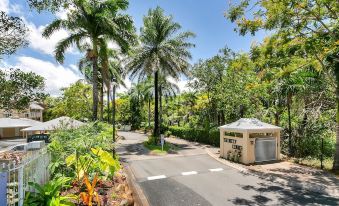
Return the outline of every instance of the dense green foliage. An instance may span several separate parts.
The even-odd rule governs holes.
[[[82,186],[86,181],[86,186],[89,179],[102,180],[112,179],[116,171],[120,169],[120,163],[117,158],[113,158],[112,151],[114,146],[112,143],[112,127],[108,124],[97,122],[88,124],[76,129],[59,129],[51,134],[51,142],[48,146],[48,149],[51,155],[51,161],[49,168],[51,180],[44,185],[40,185],[36,183],[30,183],[30,187],[34,188],[36,191],[26,194],[25,205],[46,205],[50,206],[65,205],[75,205],[68,201],[72,198],[78,200],[80,195],[85,192]],[[77,195],[73,195],[61,196],[60,193],[70,187],[70,182],[73,187],[78,185],[79,189]]]
[[[111,155],[111,153],[106,153],[112,151],[113,147],[112,140],[112,127],[104,123],[94,122],[96,123],[91,123],[78,129],[66,130],[61,130],[56,132],[51,135],[52,142],[48,146],[52,156],[52,162],[50,166],[50,169],[52,177],[64,176],[76,178],[80,179],[84,173],[94,176],[95,172],[102,176],[112,176],[120,164],[114,161],[112,157],[108,157],[109,161],[102,159],[102,154],[106,155]],[[109,163],[104,166],[100,163],[107,162]],[[80,165],[74,164],[77,159]],[[105,170],[101,169],[107,166]]]
[[[82,82],[83,81],[78,81],[67,88],[63,88],[61,96],[57,97],[48,97],[44,102],[44,109],[45,107],[44,116],[44,120],[46,121],[62,116],[67,116],[75,119],[82,120],[87,120],[91,119],[92,98],[91,95],[91,86]]]
[[[75,205],[69,200],[71,199],[75,199],[76,197],[70,195],[66,196],[61,196],[60,193],[61,189],[69,187],[70,185],[71,178],[61,177],[60,177],[50,181],[44,185],[42,185],[42,186],[38,184],[33,182],[29,182],[29,186],[35,190],[35,192],[28,192],[25,197],[24,206],[42,206],[40,205],[49,206],[66,206]]]
[[[40,101],[45,98],[45,94],[43,93],[44,85],[44,78],[39,75],[32,72],[25,72],[18,69],[12,69],[8,70],[0,70],[0,109],[8,110],[9,111],[14,109],[21,110],[27,109],[30,103],[34,101]]]
[[[215,129],[212,130],[198,129],[183,127],[173,126],[169,126],[171,127],[168,127],[169,134],[191,141],[207,144],[209,144],[215,146],[219,146],[220,144],[220,134],[219,130]]]

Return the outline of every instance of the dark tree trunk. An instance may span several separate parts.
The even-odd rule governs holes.
[[[279,126],[280,122],[280,111],[279,113],[278,111],[274,113],[275,123],[276,126]]]
[[[225,114],[223,110],[221,112],[221,125],[224,125],[225,123]]]
[[[115,132],[116,134],[115,125],[116,109],[115,99],[116,87],[115,82],[113,86],[112,102],[112,119],[113,135],[113,145],[114,143],[113,147],[112,152],[113,150],[113,156],[115,159],[115,145],[116,141]]]
[[[160,107],[159,112],[159,130],[161,135],[162,130],[161,129],[163,121],[162,117],[163,113],[162,102],[162,88],[160,84],[159,89],[159,109]]]
[[[336,102],[337,106],[336,115],[336,139],[335,150],[333,166],[333,171],[339,171],[339,64],[338,62],[335,66],[336,82]]]
[[[154,114],[154,129],[153,134],[155,138],[154,137],[155,143],[156,144],[157,144],[158,138],[160,134],[159,131],[159,113],[158,108],[159,110],[159,101],[158,103],[159,98],[158,89],[159,91],[158,84],[158,75],[159,71],[157,69],[154,74],[154,81],[155,97]]]
[[[110,109],[110,93],[109,95],[110,91],[110,88],[107,88],[107,122],[110,123],[110,118],[111,114]]]
[[[100,121],[103,121],[104,105],[104,88],[103,81],[101,82],[100,93]]]
[[[151,101],[149,97],[148,99],[148,129],[152,128],[151,127],[150,123],[151,119]]]
[[[244,106],[242,105],[240,105],[240,117],[243,118],[245,110]]]
[[[289,139],[288,143],[289,147],[289,154],[290,156],[293,155],[292,142],[292,134],[291,117],[291,109],[292,99],[292,95],[290,92],[287,97],[287,102],[288,118],[288,131]]]
[[[92,112],[93,112],[92,116],[92,120],[95,121],[97,120],[98,110],[98,67],[97,58],[96,54],[94,54],[93,61],[93,78],[92,76],[93,82],[93,108]]]

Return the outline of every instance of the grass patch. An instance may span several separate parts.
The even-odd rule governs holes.
[[[321,163],[319,159],[308,157],[310,158],[297,158],[293,159],[293,162],[299,164],[311,167],[320,169],[321,167]],[[332,169],[333,163],[333,159],[331,158],[325,158],[323,161],[323,168],[326,170],[331,171]]]
[[[174,145],[166,142],[165,143],[163,147],[163,151],[161,145],[155,145],[154,143],[154,139],[151,135],[148,140],[143,143],[144,146],[151,151],[151,154],[160,155],[165,155],[172,151],[178,150],[176,149],[178,148]]]

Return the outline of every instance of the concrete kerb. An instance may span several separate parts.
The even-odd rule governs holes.
[[[307,182],[302,184],[294,181],[288,181],[286,180],[270,174],[256,171],[252,171],[238,164],[232,163],[226,160],[221,158],[210,151],[206,147],[205,149],[206,153],[216,160],[228,166],[238,170],[243,174],[256,176],[261,179],[272,182],[291,187],[297,187],[297,188],[309,191],[318,193],[332,196],[337,197],[339,197],[339,193],[338,189],[331,189],[325,187],[327,186],[317,184],[315,183],[307,183]]]
[[[133,173],[128,165],[129,164],[123,163],[125,174],[126,172],[127,178],[128,184],[129,184],[133,192],[134,201],[135,201],[134,205],[137,206],[148,206],[150,205],[143,191],[140,187],[136,181],[135,177],[134,177]]]

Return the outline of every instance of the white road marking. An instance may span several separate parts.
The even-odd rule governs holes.
[[[187,172],[182,172],[181,174],[184,176],[197,174],[197,171],[191,171]]]
[[[160,175],[158,176],[153,176],[147,177],[147,180],[150,180],[163,179],[167,177],[164,175]]]
[[[209,169],[210,172],[216,172],[223,171],[223,168],[217,168],[213,169]]]

